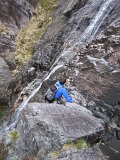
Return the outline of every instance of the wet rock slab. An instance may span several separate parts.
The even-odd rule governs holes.
[[[104,129],[103,124],[102,126],[103,121],[98,119],[97,119],[91,115],[91,112],[88,112],[83,109],[79,109],[77,106],[75,109],[74,105],[69,107],[61,105],[55,104],[46,104],[34,103],[30,103],[20,116],[19,119],[17,126],[17,131],[19,132],[20,136],[16,146],[15,149],[14,153],[15,153],[21,157],[23,157],[27,155],[36,155],[40,149],[44,149],[46,152],[58,149],[66,142],[69,140],[75,140],[82,137],[86,137],[97,133],[98,132],[102,132]]]

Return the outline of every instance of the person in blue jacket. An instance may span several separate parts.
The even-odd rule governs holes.
[[[56,93],[55,91],[54,99],[57,100],[61,100],[62,96],[65,98],[66,102],[68,102],[72,103],[72,100],[68,92],[64,86],[68,83],[69,83],[69,79],[63,78],[61,79],[55,83],[55,85],[57,89]]]

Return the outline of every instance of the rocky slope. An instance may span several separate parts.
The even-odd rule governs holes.
[[[119,86],[120,70],[120,17],[120,4],[119,0],[95,0],[97,1],[91,0],[66,0],[68,1],[59,0],[57,5],[53,13],[53,21],[42,37],[36,44],[33,49],[33,57],[26,70],[30,73],[28,79],[29,80],[35,73],[38,77],[24,89],[17,102],[18,109],[11,119],[10,125],[7,127],[14,130],[19,134],[18,138],[9,151],[8,158],[10,160],[15,156],[27,159],[53,159],[57,160],[62,159],[66,160],[91,159],[116,160],[120,158],[119,149],[119,141],[115,141],[115,139],[120,139],[119,124],[120,126],[119,111],[119,100],[120,90]],[[54,105],[48,105],[44,103],[44,94],[49,86],[62,76],[70,76],[71,84],[68,88],[75,104],[71,106],[72,107],[53,104]],[[80,150],[74,147],[70,147],[62,151],[62,147],[68,140],[75,141],[80,138],[85,138],[96,140],[92,145],[102,140],[103,142],[110,141],[105,144],[99,144]],[[32,103],[26,106],[30,99]],[[54,151],[55,157],[51,157]],[[28,96],[23,97],[24,94]]]

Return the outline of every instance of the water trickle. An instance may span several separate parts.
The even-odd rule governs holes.
[[[104,2],[100,8],[97,14],[92,20],[90,24],[87,28],[83,34],[80,38],[80,40],[76,43],[75,43],[73,47],[77,47],[77,46],[82,44],[84,43],[88,43],[92,41],[99,29],[101,25],[105,19],[114,7],[116,4],[115,0],[104,0]],[[115,4],[111,6],[111,4],[113,1],[114,3]]]

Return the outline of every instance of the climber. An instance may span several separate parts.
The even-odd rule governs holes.
[[[60,102],[62,98],[62,95],[65,99],[67,103],[68,102],[72,103],[72,100],[69,94],[68,93],[68,92],[65,87],[65,86],[69,84],[69,79],[63,78],[62,78],[58,81],[54,84],[54,85],[49,88],[45,95],[45,100],[46,100],[50,103],[54,102],[55,101]]]

